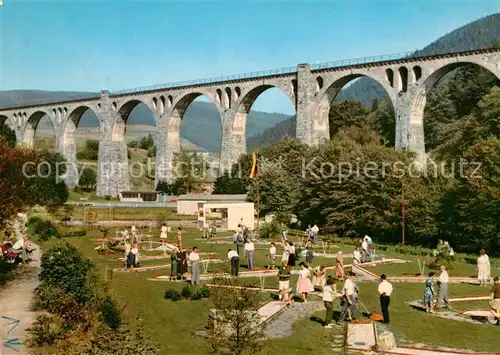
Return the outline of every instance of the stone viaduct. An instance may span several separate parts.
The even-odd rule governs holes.
[[[101,196],[116,196],[120,191],[129,190],[127,148],[124,140],[125,124],[132,109],[140,103],[146,104],[153,113],[158,133],[155,173],[155,182],[172,179],[173,153],[180,151],[180,123],[187,108],[197,97],[204,95],[214,103],[221,117],[222,139],[220,170],[225,172],[246,150],[245,130],[247,117],[253,103],[262,92],[273,87],[281,89],[296,107],[296,137],[306,144],[314,145],[330,138],[328,117],[330,105],[343,86],[359,77],[370,77],[382,85],[393,104],[396,114],[396,149],[415,152],[419,162],[424,163],[426,158],[424,139],[423,115],[427,93],[441,77],[455,68],[472,63],[486,68],[500,79],[500,49],[481,50],[421,57],[403,55],[370,58],[312,65],[300,64],[296,67],[228,77],[172,84],[112,93],[104,91],[94,97],[81,98],[59,102],[26,105],[21,107],[0,108],[0,125],[9,119],[15,131],[18,144],[33,145],[35,132],[40,119],[47,115],[55,128],[57,151],[66,157],[68,163],[66,182],[71,188],[78,182],[76,153],[75,132],[81,117],[88,110],[93,110],[100,120],[97,194]]]

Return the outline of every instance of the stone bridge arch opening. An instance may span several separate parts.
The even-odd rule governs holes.
[[[168,144],[172,151],[173,179],[194,173],[193,182],[184,188],[183,192],[212,192],[212,184],[218,174],[220,161],[222,136],[222,125],[221,108],[230,107],[235,94],[230,88],[218,88],[214,93],[199,91],[186,94],[174,103],[171,117],[168,127]]]
[[[158,139],[157,124],[155,116],[150,107],[140,100],[130,100],[118,108],[118,115],[113,132],[113,141],[118,141],[123,142],[123,154],[127,156],[122,158],[127,162],[129,187],[133,191],[151,191],[154,187],[154,167],[156,155],[156,143]],[[157,102],[155,104],[160,105],[163,101]]]
[[[320,132],[325,137],[334,138],[340,131],[349,130],[356,134],[356,127],[362,126],[371,128],[380,134],[380,141],[387,146],[394,147],[396,131],[395,108],[387,90],[378,80],[363,74],[351,74],[336,80],[322,91],[318,87],[317,92],[319,96],[317,108],[313,114],[313,132]],[[388,86],[391,86],[396,74],[391,69],[385,72]],[[322,75],[318,73],[316,78],[317,82]],[[321,141],[318,137],[312,141]],[[362,133],[358,136],[363,141]]]
[[[295,103],[291,101],[290,97],[282,88],[271,85],[263,85],[250,90],[242,99],[237,109],[233,125],[233,135],[238,142],[235,142],[237,146],[245,147],[245,151],[251,152],[255,151],[261,146],[269,144],[286,137],[296,138],[296,108]]]
[[[15,146],[16,142],[16,135],[14,122],[9,117],[2,115],[0,115],[0,138],[1,138],[5,141],[11,146]]]
[[[416,150],[431,153],[448,143],[448,133],[453,126],[470,119],[474,108],[481,99],[485,95],[495,86],[500,86],[500,78],[483,66],[469,62],[454,62],[436,70],[426,77],[422,78],[423,82],[414,98],[410,118],[410,131],[409,135],[411,144],[415,147],[422,147]]]
[[[88,106],[80,106],[70,111],[63,125],[59,150],[65,157],[67,162],[66,184],[71,188],[78,186],[85,190],[91,190],[95,189],[97,176],[97,169],[99,150],[100,128],[100,121],[94,110]]]
[[[23,134],[23,144],[37,149],[43,151],[54,153],[57,151],[56,142],[56,130],[48,112],[42,111],[36,111],[28,117],[26,125]]]

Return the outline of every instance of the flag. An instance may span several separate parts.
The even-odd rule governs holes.
[[[258,154],[255,152],[253,152],[253,163],[249,178],[251,179],[255,178],[257,173],[258,167]]]

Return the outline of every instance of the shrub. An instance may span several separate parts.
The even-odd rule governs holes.
[[[182,297],[185,298],[190,298],[194,290],[192,286],[191,285],[187,285],[185,286],[184,286],[181,292]]]
[[[39,315],[34,323],[28,330],[30,335],[29,340],[27,345],[39,347],[52,346],[58,341],[64,338],[66,331],[61,318],[57,316],[53,315]]]
[[[164,299],[173,301],[177,301],[181,299],[181,293],[178,291],[174,289],[168,289],[165,291],[164,298]]]
[[[200,288],[200,292],[202,296],[202,298],[209,298],[210,294],[210,290],[207,286],[203,286]]]
[[[264,223],[260,228],[260,237],[265,238],[271,238],[275,236],[280,234],[281,228],[280,224],[274,219],[272,220],[274,221]]]
[[[192,289],[190,299],[193,300],[200,300],[204,297],[203,296],[199,287],[197,287]]]
[[[101,316],[104,323],[114,330],[116,330],[120,327],[121,321],[121,313],[116,302],[111,297],[107,296],[101,304],[100,309]]]
[[[42,258],[40,278],[41,286],[54,286],[60,288],[63,292],[73,294],[79,303],[84,303],[94,296],[93,291],[88,282],[88,278],[92,269],[92,263],[87,259],[72,245],[66,244],[65,246],[52,249],[45,253]]]
[[[53,237],[57,238],[61,238],[61,236],[54,225],[49,221],[43,221],[39,220],[34,226],[34,234],[38,236],[40,240],[45,241],[49,240]]]

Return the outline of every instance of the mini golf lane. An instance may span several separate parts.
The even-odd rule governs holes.
[[[283,302],[279,301],[269,301],[259,308],[258,313],[261,318],[261,323],[266,323],[277,316],[283,311],[287,308],[287,304]]]
[[[347,350],[363,352],[374,352],[384,354],[416,355],[441,355],[464,354],[487,355],[500,354],[500,353],[474,352],[466,352],[448,348],[429,349],[405,346],[397,346],[387,350],[374,350],[377,348],[376,331],[373,323],[360,324],[352,323],[347,325],[345,346]]]
[[[137,272],[155,270],[163,269],[168,268],[172,265],[170,264],[160,264],[158,265],[154,265],[137,267],[132,270],[133,272]],[[202,260],[201,263],[205,270],[207,269],[209,263],[210,264],[222,263],[225,261],[218,259],[205,259],[207,260]],[[112,272],[131,272],[131,270],[126,268],[117,268],[112,270],[114,271]],[[170,276],[164,275],[165,278],[170,278]]]

